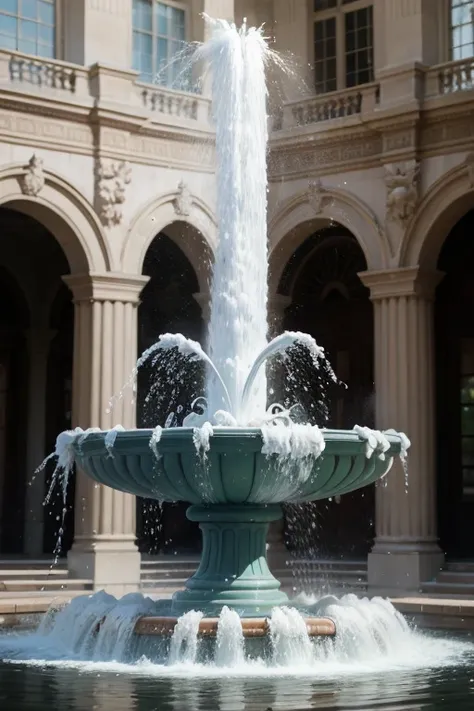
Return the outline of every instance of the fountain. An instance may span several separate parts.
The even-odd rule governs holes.
[[[283,502],[307,502],[344,494],[372,483],[387,474],[395,456],[404,455],[409,444],[405,436],[392,431],[383,433],[356,426],[352,431],[330,430],[292,419],[293,411],[275,403],[267,409],[267,386],[264,363],[275,354],[284,355],[296,345],[309,350],[315,369],[320,367],[325,354],[309,335],[287,332],[267,343],[267,161],[266,64],[272,55],[259,29],[238,28],[217,20],[210,40],[196,50],[196,57],[210,65],[216,138],[219,241],[213,271],[207,355],[200,345],[179,335],[166,334],[138,360],[137,368],[164,351],[176,348],[185,361],[202,360],[207,370],[206,397],[197,399],[181,427],[167,426],[150,429],[73,432],[58,436],[56,476],[64,479],[74,463],[97,483],[145,498],[189,502],[188,519],[199,522],[203,537],[203,550],[199,568],[170,602],[160,601],[135,623],[135,636],[173,636],[172,657],[187,634],[215,637],[220,656],[226,659],[226,635],[251,638],[271,636],[273,628],[294,637],[293,646],[305,636],[335,635],[334,620],[312,614],[310,607],[304,617],[288,606],[290,602],[266,563],[266,539],[269,524],[281,518]]]

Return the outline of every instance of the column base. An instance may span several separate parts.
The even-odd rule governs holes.
[[[270,615],[273,607],[289,603],[287,595],[280,590],[280,583],[269,570],[266,557],[266,540],[269,523],[281,518],[281,507],[277,505],[211,505],[207,506],[193,505],[187,511],[188,519],[199,522],[203,537],[203,551],[199,568],[185,584],[185,590],[174,593],[171,611],[173,615],[179,616],[191,610],[199,610],[209,617],[218,616],[225,605],[233,608],[243,617],[262,617]]]
[[[68,571],[71,578],[91,580],[95,591],[103,590],[118,597],[131,592],[138,592],[140,584],[141,557],[133,537],[107,537],[89,538],[77,538],[68,554]]]
[[[435,539],[431,541],[410,541],[381,539],[376,541],[373,551],[368,555],[368,585],[369,593],[373,595],[401,595],[419,593],[423,583],[432,580],[440,570],[444,562],[444,556]]]

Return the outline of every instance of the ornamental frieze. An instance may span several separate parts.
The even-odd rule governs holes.
[[[269,164],[269,172],[271,177],[277,177],[281,175],[298,175],[306,172],[319,171],[326,169],[338,167],[342,165],[347,168],[348,163],[353,169],[361,164],[363,168],[365,162],[373,163],[373,158],[378,156],[382,149],[382,142],[380,137],[359,141],[355,140],[349,141],[345,138],[340,144],[326,147],[319,145],[310,150],[304,150],[292,147],[291,152],[285,148],[273,148],[270,155]]]

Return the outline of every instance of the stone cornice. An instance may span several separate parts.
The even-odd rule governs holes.
[[[120,302],[138,304],[142,290],[149,281],[149,277],[141,275],[132,275],[121,273],[111,273],[99,274],[69,275],[62,277],[64,281],[73,294],[73,299],[75,303],[86,301],[101,301]]]
[[[106,157],[138,164],[177,168],[203,172],[214,172],[214,141],[212,128],[205,118],[207,103],[206,98],[170,92],[162,88],[134,83],[135,72],[98,65],[87,69],[57,62],[58,69],[77,74],[77,91],[34,86],[25,82],[13,82],[0,90],[0,141],[16,144],[93,156],[97,150]],[[459,91],[421,101],[413,99],[401,105],[386,107],[378,105],[364,113],[312,123],[272,134],[270,142],[269,171],[271,181],[285,177],[295,179],[367,169],[398,161],[415,160],[456,151],[472,151],[474,147],[474,124],[472,120],[474,105],[474,91]],[[141,97],[142,92],[159,97],[153,111]],[[196,100],[199,109],[196,120],[190,118],[185,107]],[[90,77],[96,85],[91,94],[86,85]]]
[[[437,286],[443,277],[443,273],[436,271],[424,271],[417,267],[408,267],[389,270],[359,272],[358,276],[365,286],[370,289],[371,300],[375,301],[392,298],[409,297],[413,296],[430,300],[434,298],[435,290]]]

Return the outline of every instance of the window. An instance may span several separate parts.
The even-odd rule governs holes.
[[[450,21],[451,57],[452,60],[460,60],[474,56],[474,0],[451,0]]]
[[[323,93],[371,82],[374,76],[373,67],[373,9],[371,4],[367,4],[367,0],[314,0],[314,50],[315,84],[317,93]]]
[[[185,24],[186,13],[184,8],[176,4],[170,4],[153,0],[133,0],[133,68],[140,73],[140,79],[145,82],[154,82],[175,88],[189,89],[189,72],[186,71],[184,59],[179,57],[185,46],[186,32]]]
[[[463,482],[463,490],[464,496],[470,497],[474,496],[474,339],[463,339],[461,346],[461,441],[462,464]]]
[[[54,58],[56,54],[56,0],[0,0],[0,48],[10,50],[17,51],[48,58]]]

